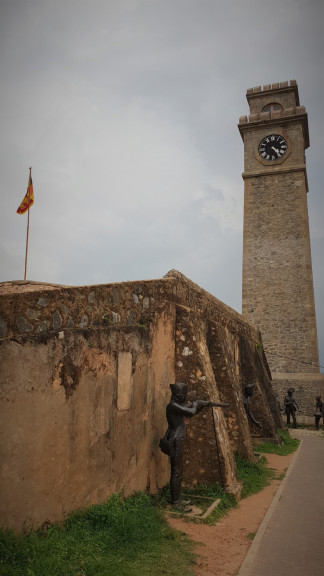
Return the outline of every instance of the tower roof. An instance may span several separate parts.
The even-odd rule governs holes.
[[[264,87],[259,86],[252,88],[247,89],[246,97],[249,103],[252,99],[260,97],[260,93],[263,93],[265,95],[271,93],[271,96],[279,95],[284,92],[290,92],[294,93],[295,97],[295,102],[296,106],[300,106],[298,88],[296,80],[290,80],[290,82],[286,81],[278,83],[270,84],[262,86]]]

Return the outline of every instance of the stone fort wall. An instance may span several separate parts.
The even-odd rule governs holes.
[[[66,287],[28,283],[0,284],[0,413],[1,458],[0,487],[2,496],[0,506],[1,525],[19,530],[38,526],[46,520],[59,520],[72,510],[106,500],[111,493],[123,491],[126,495],[138,490],[154,492],[169,481],[169,462],[157,445],[166,428],[165,409],[170,397],[169,383],[183,380],[189,383],[189,399],[200,398],[229,402],[229,409],[207,409],[189,422],[184,467],[184,482],[190,485],[218,482],[239,498],[240,490],[233,455],[234,449],[247,458],[253,458],[253,436],[276,439],[276,429],[282,423],[271,385],[259,331],[241,316],[176,271],[172,271],[162,279],[95,286]],[[262,423],[261,431],[248,421],[242,403],[242,388],[249,382],[257,382],[252,409]]]

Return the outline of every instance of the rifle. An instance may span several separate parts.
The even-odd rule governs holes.
[[[198,410],[203,408],[206,407],[220,407],[225,408],[229,406],[229,404],[228,403],[214,402],[202,400],[198,400],[196,401]]]

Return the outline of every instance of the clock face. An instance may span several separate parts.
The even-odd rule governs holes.
[[[287,152],[288,146],[287,142],[282,136],[275,134],[267,136],[259,143],[258,152],[261,158],[265,160],[270,162],[275,161],[279,159]]]

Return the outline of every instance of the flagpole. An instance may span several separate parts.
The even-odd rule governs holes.
[[[29,215],[30,209],[28,205],[28,212],[27,227],[26,246],[25,264],[24,281],[26,281],[27,264],[28,254],[28,250],[29,232]],[[30,166],[29,171],[30,171],[29,176],[29,183],[31,180],[31,168]],[[29,186],[28,189],[29,191]]]

